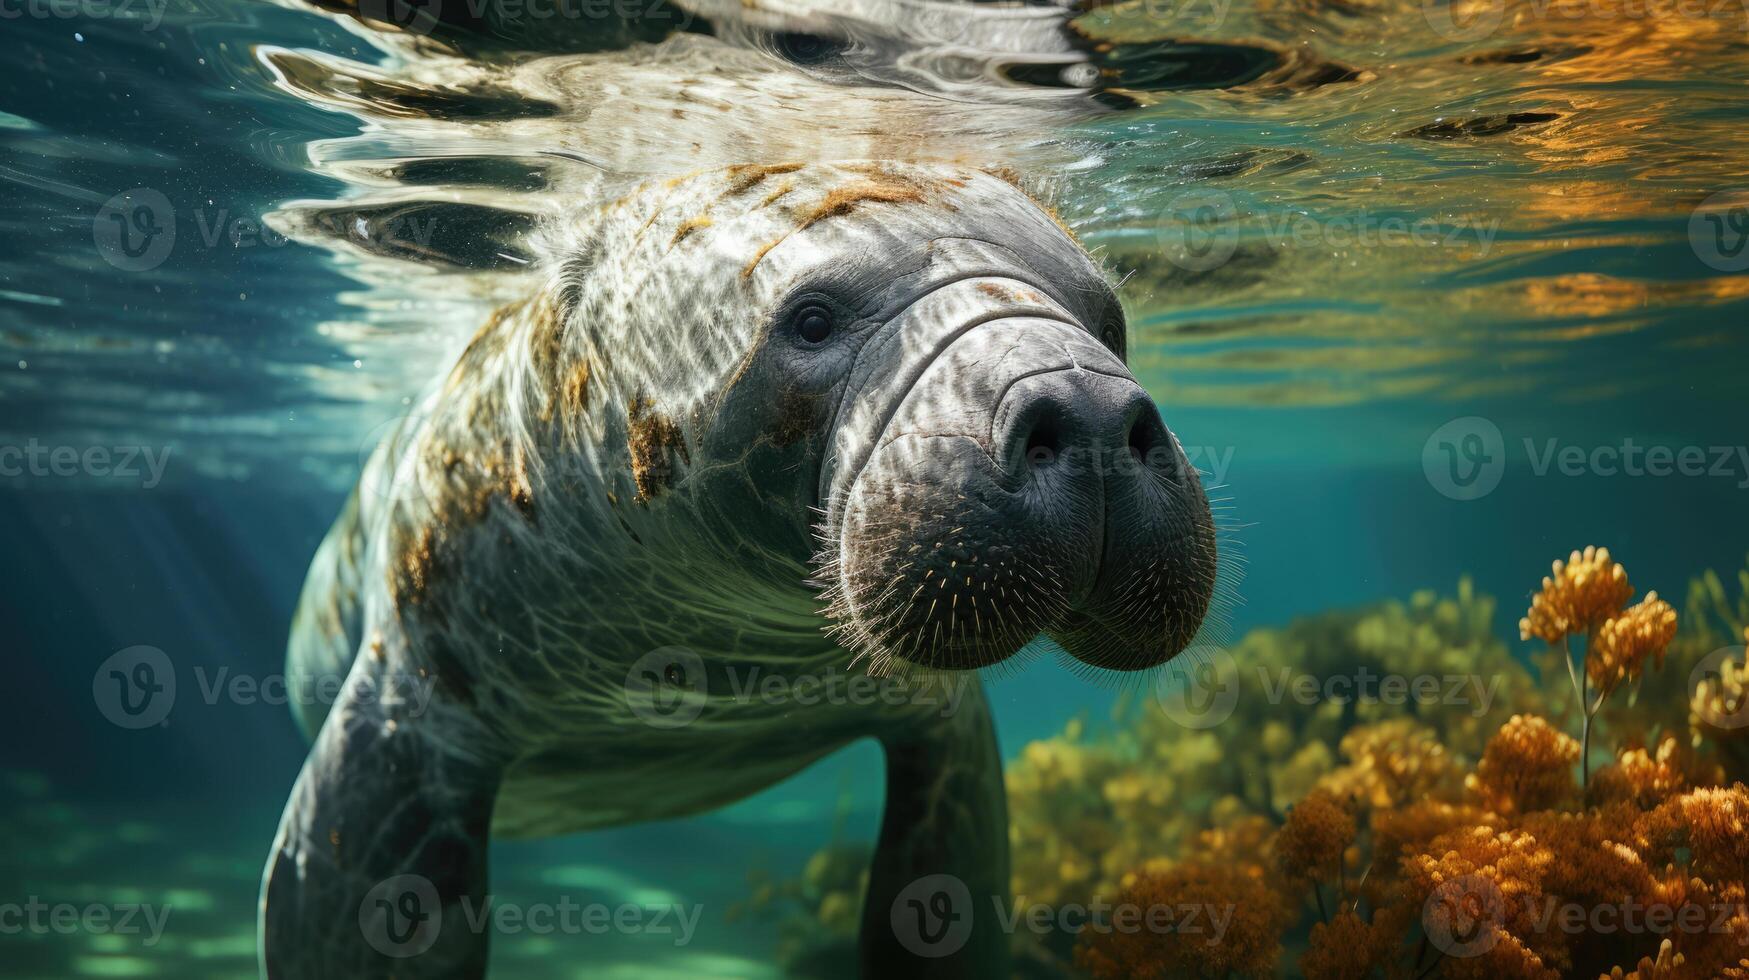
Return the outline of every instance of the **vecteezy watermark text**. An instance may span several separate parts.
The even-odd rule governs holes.
[[[459,914],[445,917],[444,904],[431,880],[419,875],[403,874],[381,881],[367,892],[358,909],[358,925],[368,945],[386,956],[404,959],[421,955],[435,945],[445,928],[459,927],[470,934],[603,935],[611,933],[667,936],[678,947],[690,943],[702,914],[703,905],[579,902],[565,895],[552,902],[514,903],[489,894],[479,899],[464,894],[454,905]]]
[[[1738,489],[1749,488],[1749,446],[1693,446],[1639,445],[1631,438],[1624,438],[1619,445],[1610,444],[1594,446],[1562,445],[1554,437],[1539,442],[1528,438],[1523,441],[1533,474],[1540,477],[1553,473],[1563,476],[1691,477],[1730,478]]]
[[[159,942],[171,911],[170,906],[135,903],[97,904],[46,903],[34,895],[22,903],[0,903],[0,935],[95,935],[144,936],[140,945],[151,948]]]
[[[1324,703],[1436,706],[1463,708],[1476,718],[1486,715],[1496,701],[1504,681],[1503,677],[1461,673],[1409,675],[1377,672],[1363,665],[1350,672],[1319,676],[1290,668],[1256,665],[1243,672],[1228,651],[1210,645],[1189,648],[1158,674],[1155,691],[1157,701],[1168,716],[1187,728],[1207,730],[1232,717],[1242,693],[1278,705],[1291,701],[1308,707]]]
[[[1645,902],[1629,896],[1618,902],[1579,903],[1548,896],[1508,899],[1491,878],[1473,873],[1444,881],[1429,894],[1422,911],[1422,921],[1428,941],[1443,954],[1459,958],[1473,958],[1487,953],[1499,943],[1509,918],[1520,927],[1539,934],[1614,935],[1731,934],[1745,909],[1741,903]],[[1513,901],[1521,914],[1509,916]]]
[[[1462,247],[1475,250],[1478,256],[1487,256],[1500,229],[1501,219],[1464,215],[1445,217],[1411,217],[1365,211],[1324,215],[1292,211],[1258,211],[1242,214],[1234,197],[1223,189],[1206,188],[1187,191],[1174,199],[1160,215],[1155,232],[1166,261],[1193,272],[1209,272],[1226,264],[1246,242],[1276,251],[1291,249],[1381,249]]]
[[[168,0],[0,0],[0,21],[25,19],[46,20],[137,20],[141,22],[141,30],[147,32],[155,31],[161,23]]]
[[[93,240],[102,258],[115,268],[130,272],[146,272],[157,268],[171,256],[179,239],[178,212],[165,193],[143,186],[114,195],[100,207],[93,218]],[[434,214],[407,213],[323,212],[311,218],[311,227],[326,237],[368,243],[376,250],[392,252],[430,252],[438,220]],[[229,208],[199,208],[189,213],[199,246],[209,250],[227,247],[232,249],[279,248],[291,241],[261,219],[234,213]]]
[[[33,437],[21,445],[0,445],[0,478],[69,478],[78,476],[129,481],[139,479],[142,490],[159,486],[171,453],[170,446],[97,446],[45,445]]]
[[[1146,904],[1108,901],[1096,896],[1090,902],[1053,905],[1012,900],[989,894],[989,922],[1006,935],[1025,931],[1040,935],[1056,932],[1074,936],[1086,931],[1101,934],[1117,933],[1192,936],[1212,946],[1222,942],[1236,910],[1235,905],[1185,902]],[[963,879],[951,874],[932,874],[914,880],[896,895],[889,911],[889,923],[898,942],[913,954],[925,958],[940,958],[957,954],[970,939],[976,918],[982,913]]]
[[[687,726],[709,707],[728,710],[754,704],[798,705],[913,706],[949,717],[958,711],[973,678],[962,675],[937,675],[924,680],[901,676],[880,677],[846,670],[822,670],[794,674],[726,664],[709,671],[702,656],[686,647],[668,646],[645,653],[628,668],[624,684],[625,701],[634,715],[652,727],[672,729]]]
[[[1563,477],[1692,478],[1729,479],[1737,489],[1749,489],[1749,445],[1684,445],[1643,444],[1628,436],[1617,441],[1589,444],[1565,442],[1556,437],[1524,437],[1521,445],[1533,477]],[[1429,436],[1422,448],[1423,473],[1434,490],[1454,500],[1473,500],[1489,495],[1500,484],[1506,470],[1508,442],[1498,425],[1482,416],[1467,416],[1444,423]]]
[[[379,676],[361,676],[354,680],[337,673],[250,674],[223,667],[213,670],[202,665],[193,669],[198,696],[209,708],[223,701],[242,706],[265,705],[274,707],[332,705],[344,700],[354,704],[380,704],[395,708],[398,714],[417,718],[425,712],[435,691],[436,678],[416,673],[389,672]],[[93,699],[100,713],[112,723],[125,729],[143,729],[165,724],[178,700],[179,685],[174,664],[162,649],[140,644],[115,652],[95,669],[92,684]]]

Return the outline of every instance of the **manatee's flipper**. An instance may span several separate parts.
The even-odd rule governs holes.
[[[878,846],[873,857],[860,934],[861,973],[865,978],[1008,978],[1009,935],[1001,928],[1003,916],[1010,915],[1008,823],[1001,761],[990,714],[980,686],[968,677],[965,695],[948,717],[887,733],[882,738],[887,772],[885,808]]]
[[[284,813],[262,886],[261,945],[263,975],[271,980],[356,980],[360,978],[479,978],[485,973],[488,931],[469,922],[483,916],[489,823],[502,769],[485,751],[477,755],[463,716],[444,710],[438,735],[440,704],[398,703],[378,695],[368,670],[358,669],[349,676],[346,693],[325,721]]]

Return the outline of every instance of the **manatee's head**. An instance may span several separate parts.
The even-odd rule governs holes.
[[[1190,644],[1208,608],[1217,575],[1214,523],[1197,473],[1125,361],[1126,324],[1114,291],[1072,236],[1041,206],[1005,179],[974,169],[880,164],[737,169],[673,182],[607,225],[589,247],[605,260],[570,304],[582,321],[597,323],[594,344],[637,359],[607,378],[606,400],[619,404],[632,469],[641,430],[660,417],[667,463],[679,477],[642,496],[644,520],[662,512],[707,526],[710,539],[779,575],[803,567],[838,641],[877,671],[915,665],[959,670],[997,664],[1043,633],[1085,664],[1128,671],[1160,664]]]

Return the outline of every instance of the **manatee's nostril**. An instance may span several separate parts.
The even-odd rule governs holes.
[[[1127,448],[1132,461],[1141,466],[1168,473],[1174,469],[1175,455],[1170,437],[1151,402],[1139,412],[1130,425],[1127,437]]]
[[[1129,451],[1133,459],[1139,463],[1145,462],[1149,450],[1153,441],[1148,431],[1143,417],[1138,417],[1131,425],[1127,440]]]
[[[1049,465],[1057,459],[1062,450],[1061,426],[1053,411],[1045,411],[1035,422],[1024,442],[1023,457],[1029,467],[1040,467]]]

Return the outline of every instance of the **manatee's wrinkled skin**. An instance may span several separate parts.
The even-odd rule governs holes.
[[[857,738],[876,737],[887,753],[887,804],[864,911],[861,969],[871,977],[1005,977],[1008,939],[988,910],[1008,895],[1007,827],[999,756],[973,668],[1000,661],[1042,632],[1090,666],[1134,670],[1162,663],[1189,643],[1212,593],[1216,545],[1199,480],[1123,362],[1124,323],[1113,291],[1074,239],[1025,194],[994,174],[960,167],[849,163],[726,168],[645,186],[597,212],[544,230],[544,288],[494,317],[369,462],[359,488],[315,558],[293,626],[288,673],[347,676],[340,701],[299,718],[316,740],[285,813],[263,885],[263,964],[271,978],[480,977],[487,937],[467,927],[461,902],[485,895],[487,836],[550,834],[693,814],[753,794]],[[938,874],[963,881],[977,913],[963,947],[925,956],[895,918],[913,881]],[[428,880],[437,936],[417,956],[388,956],[368,923],[385,881]],[[904,685],[905,699],[741,697],[749,677],[832,680],[871,676]]]

